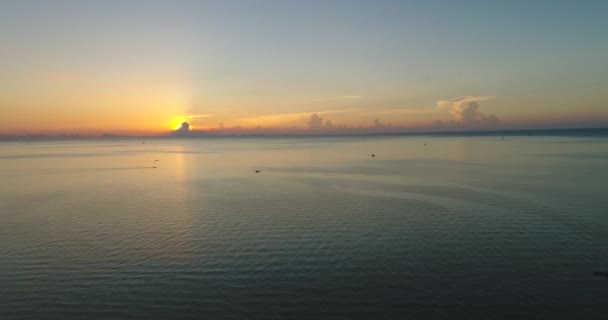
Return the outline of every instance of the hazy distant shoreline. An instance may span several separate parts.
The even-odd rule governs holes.
[[[170,134],[162,135],[151,135],[147,136],[139,135],[117,135],[113,134],[93,135],[47,135],[43,134],[21,135],[0,135],[0,141],[33,141],[56,140],[98,140],[121,139],[198,139],[203,138],[256,137],[275,138],[302,137],[371,136],[440,136],[444,137],[481,136],[551,136],[608,137],[608,128],[568,128],[566,129],[529,129],[507,130],[460,131],[438,132],[431,131],[427,132],[374,133],[329,134],[285,134],[281,135],[273,134],[258,134],[226,135],[212,134],[193,131],[189,136],[178,136]]]

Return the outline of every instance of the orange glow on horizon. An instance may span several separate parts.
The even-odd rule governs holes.
[[[183,117],[179,116],[181,117],[176,117],[171,120],[169,124],[172,130],[179,130],[181,127],[182,123],[187,122],[189,125],[191,130],[195,127],[185,118],[187,117]]]
[[[176,130],[180,129],[182,123],[185,122],[185,118],[181,117],[175,117],[177,118],[173,118],[170,123],[170,127],[174,130]]]

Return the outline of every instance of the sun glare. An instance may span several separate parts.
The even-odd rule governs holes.
[[[174,131],[180,129],[182,123],[186,121],[183,117],[176,117],[178,118],[174,118],[170,123],[170,124]]]

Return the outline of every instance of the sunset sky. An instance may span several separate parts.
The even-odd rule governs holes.
[[[338,132],[456,130],[608,126],[608,1],[181,1],[14,1],[0,1],[0,133],[7,134],[102,134],[158,134],[172,130],[182,121],[188,121],[194,129],[225,133],[270,132]]]

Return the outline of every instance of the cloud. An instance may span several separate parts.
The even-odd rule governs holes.
[[[492,114],[487,115],[479,111],[479,101],[484,101],[496,98],[492,96],[463,96],[447,100],[441,100],[437,101],[437,107],[448,109],[449,113],[454,117],[454,122],[461,124],[496,124],[500,122],[496,116]]]
[[[323,118],[322,118],[315,113],[310,116],[310,120],[308,121],[307,122],[308,127],[311,129],[318,129],[323,127]]]
[[[322,129],[330,129],[334,128],[334,123],[330,120],[326,120],[324,123],[324,119],[317,114],[315,113],[310,116],[310,119],[305,123],[307,124],[309,129],[313,130]]]
[[[181,123],[180,127],[176,130],[174,131],[174,135],[178,135],[183,136],[189,135],[190,131],[190,125],[186,122],[185,121]]]
[[[213,115],[211,114],[192,114],[194,115],[189,115],[185,117],[188,119],[193,119],[204,118],[213,117]]]
[[[358,109],[327,109],[329,110],[324,110],[312,112],[300,112],[296,113],[276,114],[265,115],[252,117],[235,119],[235,122],[240,125],[247,126],[252,126],[260,124],[267,126],[288,125],[301,124],[303,120],[310,116],[311,114],[316,114],[319,116],[331,114],[347,113],[354,112],[358,111]]]
[[[364,113],[360,113],[361,116],[370,116],[387,115],[391,116],[400,115],[414,115],[427,114],[434,113],[436,110],[427,107],[423,108],[412,108],[382,109]]]
[[[383,124],[379,119],[375,119],[373,122],[373,127],[377,129],[383,129],[391,126],[389,125]]]

